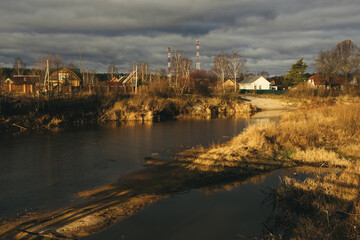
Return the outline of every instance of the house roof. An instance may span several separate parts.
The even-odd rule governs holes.
[[[81,81],[79,77],[75,72],[65,68],[61,68],[61,69],[56,70],[51,73],[50,76],[50,80],[55,80],[53,79],[57,80],[58,76],[57,74],[60,72],[61,73],[69,73],[71,77],[70,76],[69,80],[74,80]]]
[[[251,76],[247,78],[240,82],[241,84],[248,83],[252,83],[256,81],[259,77],[257,76]]]
[[[261,76],[260,77],[258,76],[253,76],[249,77],[246,79],[240,82],[242,84],[248,84],[253,83],[258,80],[262,78],[263,79],[269,82],[270,83],[267,79]]]
[[[35,84],[39,82],[40,78],[39,76],[35,75],[14,75],[13,80],[12,79],[13,84],[17,85],[30,84]]]
[[[125,85],[121,82],[117,81],[114,81],[110,80],[112,81],[107,81],[103,82],[103,84],[101,85],[106,86],[114,87],[118,86],[122,86]]]
[[[325,85],[323,84],[332,85],[344,85],[345,81],[344,78],[341,77],[336,75],[333,75],[327,78],[325,78],[317,74],[312,76],[309,79],[313,80],[314,84],[317,85]]]

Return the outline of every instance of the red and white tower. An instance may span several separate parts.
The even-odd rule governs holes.
[[[196,70],[200,70],[200,60],[199,53],[200,45],[199,40],[196,40]]]
[[[169,45],[168,50],[168,76],[170,82],[171,76],[171,49]]]

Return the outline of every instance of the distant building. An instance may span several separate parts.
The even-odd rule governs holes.
[[[345,79],[339,76],[333,75],[327,78],[325,78],[321,76],[318,74],[317,74],[312,76],[308,79],[308,83],[312,86],[317,87],[333,88],[337,88],[342,89],[345,83]]]
[[[269,80],[271,84],[271,89],[274,90],[284,90],[284,88],[282,84],[282,82],[278,77],[274,77]]]
[[[115,87],[119,87],[124,85],[118,78],[114,77],[112,80],[103,82],[103,84],[101,85],[106,86]]]
[[[50,83],[52,86],[63,85],[68,85],[76,87],[80,86],[81,80],[77,75],[76,73],[70,70],[65,68],[61,68],[61,69],[56,70],[51,73],[49,79]]]
[[[227,88],[234,88],[235,86],[235,82],[233,80],[229,79],[227,79],[224,83],[224,87]]]
[[[14,83],[13,82],[10,78],[7,78],[6,81],[5,79],[3,83],[6,84],[10,85]]]
[[[36,75],[15,75],[12,80],[9,78],[5,80],[1,89],[7,92],[12,93],[32,93],[34,92],[36,88],[35,87],[40,85],[40,77]]]
[[[40,76],[36,75],[14,75],[13,79],[12,80],[12,84],[17,85],[39,85],[40,83]]]
[[[253,76],[250,77],[240,82],[239,87],[240,89],[251,90],[271,90],[271,84],[268,80],[263,77]]]

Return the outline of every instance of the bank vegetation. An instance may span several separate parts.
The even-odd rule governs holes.
[[[250,126],[243,133],[227,143],[215,146],[201,153],[193,159],[189,159],[190,163],[188,167],[210,175],[216,172],[220,174],[243,171],[244,174],[254,172],[254,173],[277,168],[304,165],[315,166],[316,172],[312,171],[304,181],[289,177],[283,178],[283,186],[279,189],[273,191],[272,198],[277,209],[276,217],[277,221],[271,232],[265,238],[270,239],[359,239],[360,235],[360,116],[360,103],[334,104],[330,106],[310,107],[295,111],[284,115],[278,124],[270,123]]]
[[[91,125],[97,125],[109,122],[142,121],[161,121],[187,117],[207,119],[223,117],[236,117],[243,118],[248,117],[256,111],[255,107],[244,101],[239,97],[226,95],[222,96],[183,95],[179,96],[173,95],[162,96],[159,91],[154,95],[151,91],[149,94],[141,95],[117,94],[103,94],[99,93],[82,95],[48,96],[22,96],[0,95],[0,132],[5,132],[16,133],[26,131],[35,131],[43,129],[49,129],[67,127],[73,127]]]

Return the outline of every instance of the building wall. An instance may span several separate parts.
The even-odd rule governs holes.
[[[262,77],[258,78],[258,79],[251,83],[240,83],[240,89],[253,90],[270,90],[271,88],[271,83],[264,78]]]

